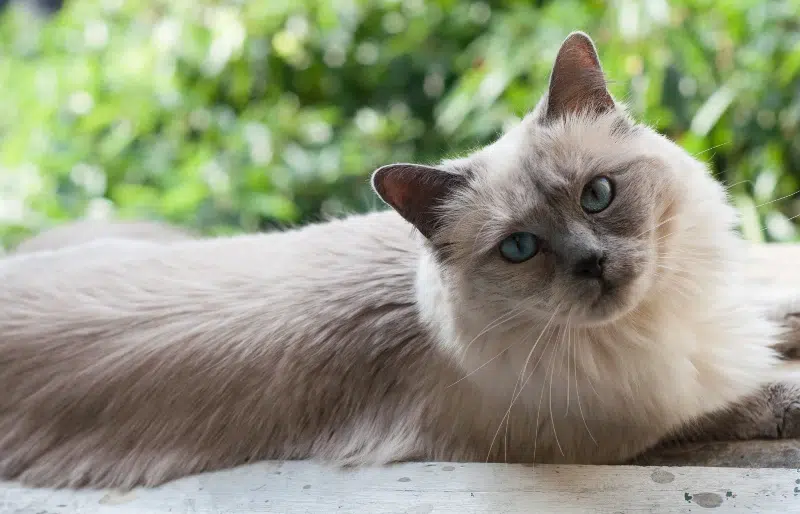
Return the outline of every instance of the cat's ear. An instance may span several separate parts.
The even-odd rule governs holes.
[[[466,186],[466,177],[428,166],[402,163],[383,166],[375,171],[372,176],[372,186],[381,199],[417,228],[428,240],[432,237],[439,223],[442,214],[439,208],[444,201],[460,189]]]
[[[607,89],[605,77],[593,42],[589,36],[582,32],[573,32],[562,43],[551,72],[545,116],[547,120],[559,119],[566,115],[587,112],[602,113],[614,108],[614,101]]]

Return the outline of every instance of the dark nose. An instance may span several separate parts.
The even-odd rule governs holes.
[[[574,269],[574,273],[577,277],[585,279],[594,278],[601,278],[603,275],[603,267],[605,262],[605,258],[603,254],[599,252],[593,252],[588,255],[584,256],[577,260]]]

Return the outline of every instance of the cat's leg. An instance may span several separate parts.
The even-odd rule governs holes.
[[[782,326],[785,330],[774,347],[784,359],[776,373],[775,382],[765,387],[758,393],[723,412],[711,415],[704,419],[695,427],[689,427],[681,436],[686,440],[735,440],[760,439],[800,438],[800,362],[796,361],[800,359],[800,293],[797,288],[781,288],[771,287],[760,300],[766,305],[767,316]]]
[[[785,291],[774,297],[773,308],[769,309],[769,316],[780,323],[785,330],[775,347],[784,358],[776,370],[774,382],[752,396],[722,412],[711,414],[692,426],[686,428],[680,436],[684,440],[733,440],[758,439],[800,438],[800,363],[797,359],[800,355],[800,296],[793,291]]]
[[[721,412],[713,413],[685,428],[678,438],[684,441],[697,441],[767,439],[800,438],[800,380],[794,380],[769,385],[750,397]],[[800,364],[791,363],[796,369],[797,374],[800,374]]]
[[[761,299],[767,307],[767,316],[782,326],[784,331],[774,347],[785,359],[776,371],[774,383],[765,387],[758,393],[734,406],[725,412],[712,415],[700,423],[699,433],[695,432],[695,438],[734,440],[761,438],[800,438],[800,362],[796,362],[800,357],[800,292],[796,287],[788,288],[780,288],[772,287]]]
[[[724,467],[800,467],[800,409],[800,383],[790,384],[777,384],[766,387],[757,394],[725,411],[712,414],[682,428],[679,433],[634,459],[632,463],[639,465],[681,465]]]

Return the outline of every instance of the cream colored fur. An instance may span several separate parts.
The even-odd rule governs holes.
[[[464,159],[442,163],[442,170],[469,170],[469,189],[452,196],[442,207],[443,221],[428,241],[394,211],[359,215],[280,233],[209,239],[162,238],[157,226],[152,235],[120,224],[101,231],[99,237],[32,242],[25,251],[0,261],[0,463],[0,475],[37,485],[132,487],[260,459],[312,458],[346,464],[378,464],[408,459],[621,463],[670,436],[759,395],[777,377],[779,325],[751,300],[744,271],[746,248],[733,230],[735,216],[722,189],[696,160],[646,127],[620,131],[620,111],[595,115],[571,114],[556,123],[541,124],[542,106],[496,143]],[[586,295],[558,281],[559,256],[544,253],[539,261],[511,268],[497,259],[492,249],[517,214],[542,208],[536,191],[523,187],[531,177],[527,159],[533,152],[538,174],[570,169],[551,179],[582,182],[589,162],[613,171],[630,164],[626,209],[640,213],[640,224],[621,227],[613,245],[632,250],[619,256],[636,278],[602,305],[590,307]],[[549,222],[556,228],[572,217],[557,209]]]

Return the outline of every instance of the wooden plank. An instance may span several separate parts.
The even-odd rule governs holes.
[[[647,512],[701,512],[711,508],[716,512],[750,510],[757,512],[800,512],[800,469],[603,466],[528,466],[493,464],[413,463],[384,467],[341,470],[308,462],[265,462],[220,472],[193,476],[152,489],[138,489],[126,494],[104,491],[81,491],[30,489],[11,483],[0,483],[0,512],[23,514],[143,514],[178,513],[226,514],[241,513],[353,513],[462,514],[466,513]]]

